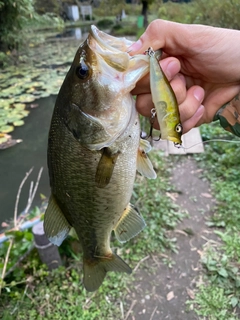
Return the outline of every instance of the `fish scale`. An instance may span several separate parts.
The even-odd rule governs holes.
[[[83,281],[85,288],[89,291],[97,290],[108,271],[113,271],[131,273],[131,268],[117,255],[110,249],[110,239],[113,229],[118,240],[123,243],[136,235],[144,228],[145,224],[144,220],[137,210],[129,204],[137,169],[150,178],[155,178],[156,174],[146,154],[138,151],[141,145],[139,120],[135,107],[135,102],[130,93],[137,81],[147,73],[149,68],[149,58],[143,55],[133,59],[125,52],[129,41],[112,37],[101,32],[93,26],[88,38],[80,47],[77,52],[72,65],[64,81],[57,98],[53,114],[49,133],[48,154],[48,164],[51,188],[52,192],[45,215],[44,222],[45,231],[50,241],[59,246],[73,227],[77,234],[83,250],[83,268],[84,276]],[[145,141],[143,148],[150,149]],[[121,51],[117,48],[122,47]]]

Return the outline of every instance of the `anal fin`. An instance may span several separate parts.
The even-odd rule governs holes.
[[[48,207],[47,208],[44,217],[44,230],[50,242],[58,246],[60,246],[63,241],[67,236],[71,228],[71,227],[58,205],[56,200],[54,196],[52,194],[49,199]]]
[[[138,209],[134,208],[131,204],[129,204],[123,213],[114,230],[116,238],[117,238],[119,242],[125,242],[132,238],[142,231],[146,224],[143,218],[137,210]]]
[[[97,187],[102,188],[106,187],[109,183],[112,176],[112,175],[117,158],[119,154],[118,152],[112,153],[110,148],[104,148],[103,151],[102,155],[98,164],[96,173],[95,180]]]

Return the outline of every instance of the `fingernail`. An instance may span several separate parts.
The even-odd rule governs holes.
[[[170,80],[179,72],[179,64],[178,62],[174,60],[175,61],[170,61],[167,66],[165,70],[164,71],[164,72],[167,77],[169,81]],[[185,77],[183,75],[179,74],[178,76],[185,82]]]
[[[201,117],[203,115],[204,111],[204,105],[201,104],[197,110],[195,114],[195,117]]]
[[[199,87],[195,89],[193,94],[196,99],[200,102],[202,102],[202,101],[204,97],[204,90],[201,88]]]
[[[128,49],[128,50],[132,52],[135,51],[133,52],[138,51],[142,48],[142,41],[139,39],[138,41],[131,45]]]
[[[176,63],[172,61],[167,65],[167,66],[166,70],[164,72],[168,79],[169,80],[171,80],[176,73],[175,71],[176,67]]]

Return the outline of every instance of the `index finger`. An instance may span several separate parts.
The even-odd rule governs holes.
[[[181,48],[184,41],[188,39],[188,33],[189,35],[188,29],[186,25],[174,22],[158,19],[153,21],[149,25],[146,30],[139,39],[139,40],[130,46],[129,49],[131,55],[138,53],[142,53],[146,51],[150,47],[152,47],[154,51],[162,47],[166,53],[176,56],[176,55],[181,54]],[[181,35],[181,37],[178,36]]]

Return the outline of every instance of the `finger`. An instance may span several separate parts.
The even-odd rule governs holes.
[[[171,86],[175,94],[177,101],[178,105],[179,105],[185,100],[187,95],[186,84],[184,76],[180,74],[177,74],[174,78],[170,83]]]
[[[167,57],[169,58],[162,59],[160,62],[161,67],[167,78],[170,82],[175,76],[175,75],[179,73],[181,68],[181,65],[178,59],[173,57]]]
[[[181,67],[180,63],[178,59],[172,57],[168,57],[168,58],[161,60],[160,64],[162,69],[169,81],[173,79],[178,72],[179,72]],[[150,92],[150,83],[149,74],[144,77],[138,82],[136,87],[133,89],[131,93],[134,95],[136,95]]]
[[[201,104],[204,98],[204,89],[198,86],[193,86],[187,91],[186,98],[179,106],[179,109],[181,121],[182,123],[186,121],[192,117],[194,115]]]
[[[205,112],[205,107],[202,105],[200,105],[194,115],[190,118],[183,122],[182,121],[183,130],[183,134],[188,132],[189,131],[193,128],[196,127],[201,120]]]
[[[204,107],[202,104],[202,102],[204,98],[204,89],[198,86],[193,86],[187,91],[187,95],[185,100],[179,105],[179,109],[181,121],[183,128],[183,133],[187,132],[191,129],[196,126],[196,125],[202,117],[205,111]]]
[[[152,96],[150,92],[146,92],[137,95],[136,102],[136,107],[139,113],[143,115],[143,116],[150,117],[151,115],[151,109],[155,107],[152,101]],[[174,77],[174,78],[170,83],[176,96],[176,97],[178,104],[180,104],[186,99],[187,95],[185,84],[185,80],[184,77],[179,74]],[[184,107],[183,110],[183,114],[185,110],[185,108]],[[149,90],[150,91],[150,87]]]
[[[141,94],[137,96],[136,101],[136,107],[138,112],[142,115],[146,117],[151,117],[151,109],[154,108],[154,105],[152,101],[152,97],[150,93],[146,93],[148,94]]]
[[[129,49],[131,55],[138,53],[142,53],[146,51],[150,46],[155,50],[161,48],[165,48],[169,49],[169,54],[176,54],[181,45],[180,38],[182,38],[175,35],[183,34],[181,33],[183,27],[184,29],[184,25],[174,22],[158,19],[153,21],[149,25],[146,30],[139,39],[139,40],[130,46]],[[184,30],[186,34],[186,30]]]

